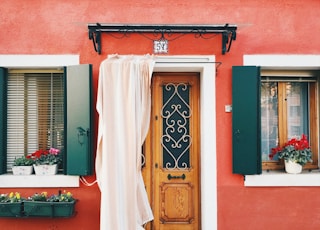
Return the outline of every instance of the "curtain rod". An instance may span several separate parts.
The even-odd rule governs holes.
[[[140,57],[149,56],[154,58],[157,63],[220,63],[222,62],[209,61],[212,59],[209,57],[202,57],[196,56],[192,57],[178,56],[161,56],[150,54],[141,55],[129,54],[120,55],[118,54],[109,54],[108,53],[107,58],[117,57],[134,56]],[[181,61],[170,61],[173,60],[183,60],[183,62]],[[192,60],[190,61],[185,61],[187,60]],[[193,60],[196,59],[198,60]]]

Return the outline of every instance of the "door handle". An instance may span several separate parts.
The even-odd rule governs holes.
[[[170,174],[168,174],[167,178],[169,179],[167,180],[176,179],[183,179],[183,180],[187,177],[185,176],[187,175],[183,174],[180,176],[173,176]]]

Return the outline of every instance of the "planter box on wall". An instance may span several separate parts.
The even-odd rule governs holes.
[[[74,215],[75,207],[75,201],[71,202],[47,202],[27,201],[22,202],[12,203],[0,203],[0,217],[71,217]]]
[[[24,204],[24,215],[28,217],[69,217],[73,216],[74,212],[75,201],[71,202],[43,202],[29,201],[25,201]]]
[[[17,202],[15,203],[0,203],[0,217],[19,217],[21,216],[22,208],[22,202]]]

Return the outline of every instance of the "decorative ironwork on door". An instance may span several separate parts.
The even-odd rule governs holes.
[[[165,169],[187,170],[190,166],[190,147],[192,142],[192,138],[190,135],[190,120],[192,113],[189,102],[190,100],[190,85],[183,83],[176,84],[172,83],[168,83],[162,86],[163,97],[161,113],[162,124],[162,134],[161,138],[162,152],[162,167]]]

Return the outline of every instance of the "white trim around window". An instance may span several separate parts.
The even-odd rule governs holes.
[[[62,67],[72,65],[78,65],[79,63],[79,55],[28,55],[19,54],[15,55],[0,55],[0,66],[2,67],[13,68],[43,68]]]
[[[269,172],[265,171],[259,175],[245,175],[244,185],[249,187],[282,186],[320,186],[320,170],[314,170],[310,172],[304,172],[301,174],[288,174],[284,172],[272,171]],[[243,65],[250,66],[261,66],[262,68],[266,68],[299,69],[309,69],[320,70],[320,55],[244,55],[243,61]]]
[[[243,61],[243,65],[251,65],[265,67],[270,67],[275,68],[279,67],[284,68],[288,67],[289,68],[302,69],[306,68],[307,69],[320,69],[320,55],[244,55]]]
[[[55,68],[53,67],[62,68],[65,66],[74,65],[79,65],[79,55],[16,55],[0,55],[0,66],[10,68]],[[79,187],[79,176],[60,175],[48,176],[38,176],[34,175],[26,176],[17,176],[10,174],[0,175],[0,188],[10,188],[43,187]]]

